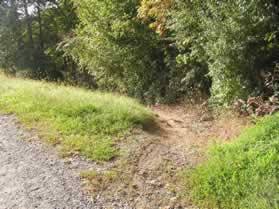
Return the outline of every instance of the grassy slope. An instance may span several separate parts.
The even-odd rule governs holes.
[[[248,129],[239,137],[228,143],[221,145],[215,145],[210,148],[208,160],[196,168],[192,173],[191,180],[194,200],[204,208],[218,208],[235,209],[239,208],[256,209],[275,209],[279,208],[279,114],[273,116],[269,116],[260,121],[254,126]]]
[[[69,154],[77,152],[86,157],[93,160],[106,160],[110,159],[118,154],[117,150],[114,146],[115,140],[127,133],[135,124],[142,124],[151,118],[151,114],[141,105],[134,100],[122,96],[98,92],[92,92],[81,89],[70,87],[64,87],[52,84],[18,79],[11,79],[4,76],[0,75],[0,111],[6,113],[16,113],[22,123],[31,128],[36,128],[41,137],[52,143],[61,145],[62,153]]]

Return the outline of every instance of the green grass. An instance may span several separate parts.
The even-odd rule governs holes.
[[[59,144],[62,154],[67,155],[77,153],[90,159],[95,160],[108,160],[118,155],[118,151],[115,145],[116,141],[128,133],[131,128],[137,124],[144,124],[152,117],[150,112],[136,101],[123,96],[99,92],[93,92],[77,88],[60,86],[48,83],[17,79],[13,79],[0,75],[0,111],[3,113],[16,113],[20,121],[28,128],[35,128],[42,138],[53,144]]]
[[[265,118],[261,120],[254,126],[244,131],[243,134],[230,142],[220,145],[213,145],[209,150],[208,159],[194,170],[190,175],[190,183],[192,191],[192,195],[195,202],[203,208],[246,209],[279,209],[279,113]]]

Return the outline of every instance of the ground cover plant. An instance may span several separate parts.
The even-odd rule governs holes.
[[[217,145],[213,145],[209,150],[208,159],[196,168],[191,175],[192,192],[194,200],[202,206],[208,208],[245,208],[249,209],[278,208],[279,186],[279,113],[265,118],[261,120],[254,126],[244,131],[240,136],[228,143]]]
[[[41,136],[53,144],[60,144],[62,153],[69,154],[77,152],[93,160],[108,160],[117,155],[117,150],[114,146],[115,140],[127,133],[135,124],[143,124],[151,118],[151,114],[141,105],[137,101],[122,96],[99,92],[92,92],[82,89],[60,86],[54,84],[18,79],[11,79],[4,76],[0,76],[0,106],[1,112],[8,113],[16,113],[22,123],[29,127],[38,129]]]

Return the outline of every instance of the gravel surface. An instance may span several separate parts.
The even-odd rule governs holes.
[[[230,115],[210,120],[200,120],[206,112],[200,106],[194,107],[190,106],[180,107],[158,106],[153,110],[157,117],[155,126],[149,127],[149,131],[144,131],[140,128],[133,130],[132,135],[125,138],[119,145],[123,153],[123,157],[115,161],[97,164],[81,158],[77,156],[65,159],[60,159],[57,154],[56,149],[43,143],[31,133],[20,127],[14,115],[0,115],[0,209],[31,209],[35,208],[44,209],[175,209],[197,209],[187,198],[180,198],[180,191],[185,192],[176,174],[182,169],[190,168],[196,165],[203,157],[201,151],[205,148],[212,138],[218,138],[229,139],[239,134],[240,130],[247,125],[247,120],[236,118]],[[83,186],[79,176],[81,171],[92,170],[98,172],[105,180],[100,184],[83,179]],[[103,171],[112,171],[117,173],[117,178],[105,185],[106,177],[102,175]],[[94,200],[90,198],[88,194],[82,190],[82,187],[92,192],[91,196]]]
[[[77,169],[70,168],[66,161],[58,157],[54,149],[49,148],[36,140],[31,142],[25,141],[29,133],[20,128],[16,123],[15,116],[11,115],[0,115],[0,209],[31,209],[35,208],[44,209],[78,209],[101,208],[94,205],[93,201],[81,190],[81,183]]]

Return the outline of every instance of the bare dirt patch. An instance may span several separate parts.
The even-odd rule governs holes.
[[[146,127],[135,128],[130,135],[118,143],[121,155],[118,159],[105,163],[98,163],[90,162],[76,156],[64,159],[59,158],[55,149],[39,142],[30,131],[26,131],[17,124],[15,116],[11,115],[0,115],[0,208],[24,209],[43,208],[71,208],[138,209],[163,209],[196,208],[180,194],[180,184],[177,180],[177,175],[181,169],[190,169],[202,159],[205,148],[213,139],[218,138],[228,140],[239,134],[242,128],[249,125],[249,119],[239,117],[230,112],[223,114],[217,114],[210,111],[203,105],[184,104],[171,106],[162,105],[151,108],[155,115],[155,121]],[[25,140],[32,138],[31,142]]]
[[[96,178],[91,178],[87,183],[88,188],[93,188],[95,196],[106,203],[104,207],[110,208],[112,201],[115,208],[121,208],[115,200],[125,200],[126,204],[131,208],[141,209],[176,208],[196,208],[188,201],[181,197],[180,190],[177,182],[177,173],[182,169],[188,168],[190,169],[194,166],[202,159],[205,148],[213,139],[219,138],[223,140],[228,140],[239,134],[242,128],[249,125],[249,118],[241,118],[229,111],[222,114],[218,114],[211,112],[204,104],[197,105],[186,104],[172,106],[162,105],[151,108],[156,116],[155,123],[145,128],[145,132],[140,128],[134,130],[132,134],[119,144],[119,147],[122,151],[122,157],[108,170],[115,173],[116,177],[112,181],[108,181],[107,186],[102,184],[102,188],[98,188]],[[95,169],[91,172],[95,173]],[[102,182],[107,182],[103,179]]]

